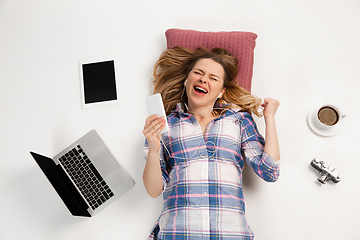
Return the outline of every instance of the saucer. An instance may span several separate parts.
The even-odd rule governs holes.
[[[317,134],[319,135],[328,137],[331,136],[338,134],[343,128],[344,124],[344,120],[346,120],[347,119],[342,119],[341,121],[331,128],[321,129],[314,124],[314,119],[316,119],[317,111],[320,108],[316,107],[315,107],[310,110],[307,118],[308,124],[311,130],[312,130]]]

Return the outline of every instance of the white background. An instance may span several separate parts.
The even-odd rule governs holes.
[[[90,239],[146,239],[162,208],[162,198],[152,199],[146,194],[142,181],[144,163],[142,148],[144,139],[142,133],[146,111],[145,98],[152,93],[151,79],[153,65],[166,46],[165,31],[169,28],[179,28],[212,31],[238,30],[255,32],[258,36],[255,57],[252,92],[260,98],[273,97],[282,101],[276,117],[282,158],[280,179],[274,184],[266,183],[247,170],[245,174],[244,185],[247,218],[258,240],[338,240],[360,240],[360,159],[359,155],[360,51],[360,2],[356,0],[257,0],[253,1],[237,0],[128,1],[112,0],[98,1],[90,0],[0,0],[0,6],[0,205],[0,240],[19,239]],[[135,187],[94,218],[88,219],[71,216],[28,152],[35,151],[51,157],[91,129],[97,130],[116,158],[129,172],[136,182]],[[83,110],[81,106],[78,61],[82,58],[116,53],[120,60],[118,66],[121,103],[115,106]],[[322,137],[313,133],[307,125],[306,116],[313,105],[326,100],[337,104],[348,114],[345,128],[335,137]],[[343,180],[337,184],[330,182],[321,186],[317,181],[319,174],[309,164],[316,155],[342,172]],[[256,119],[260,131],[264,133],[263,119]]]

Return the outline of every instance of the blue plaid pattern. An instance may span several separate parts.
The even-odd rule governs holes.
[[[228,240],[232,239],[243,240],[253,239],[254,235],[247,223],[245,215],[245,207],[242,188],[242,174],[245,160],[259,177],[266,181],[273,182],[279,178],[279,164],[263,151],[265,140],[260,134],[251,115],[236,108],[227,111],[209,124],[203,136],[201,127],[194,116],[183,111],[182,105],[178,104],[177,109],[168,116],[169,131],[162,135],[162,146],[160,152],[160,161],[164,184],[163,198],[164,208],[148,239],[175,240],[213,240],[217,239]],[[147,142],[145,142],[144,153],[146,159],[148,149]]]

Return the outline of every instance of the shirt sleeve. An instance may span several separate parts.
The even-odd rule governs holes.
[[[279,162],[277,162],[264,151],[265,141],[259,132],[255,123],[251,115],[246,113],[244,117],[240,120],[241,126],[241,144],[242,154],[245,158],[248,165],[253,169],[256,174],[264,180],[268,182],[274,182],[279,178],[280,167]]]
[[[160,164],[162,173],[163,185],[163,190],[165,190],[167,183],[169,180],[169,175],[167,171],[165,159],[164,161],[164,149],[162,141],[161,143],[161,147],[159,152],[160,160]],[[143,152],[145,160],[146,162],[148,153],[149,149],[149,146],[147,141],[145,138],[145,142]]]

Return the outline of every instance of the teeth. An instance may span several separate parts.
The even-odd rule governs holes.
[[[200,87],[195,87],[195,89],[199,90],[205,93],[206,93],[208,92],[204,89]]]

